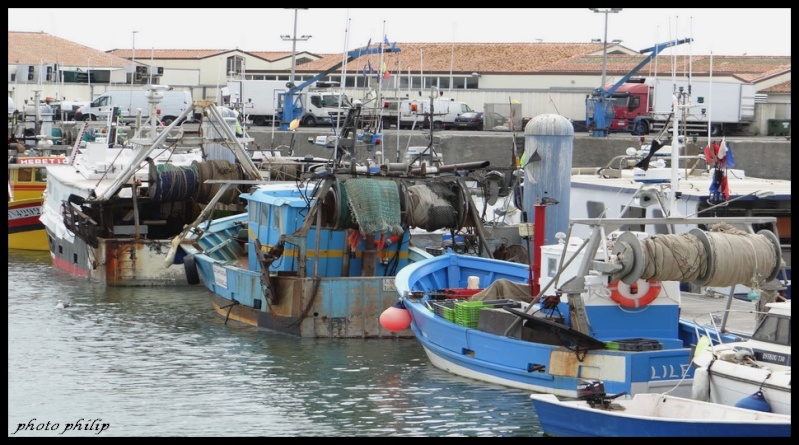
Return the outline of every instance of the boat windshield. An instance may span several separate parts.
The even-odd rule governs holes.
[[[752,336],[752,339],[761,341],[789,346],[791,345],[790,318],[773,314],[767,314],[760,323]]]

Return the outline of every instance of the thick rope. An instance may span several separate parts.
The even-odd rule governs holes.
[[[196,168],[192,166],[181,167],[168,164],[164,164],[156,166],[154,185],[151,183],[150,196],[154,202],[161,202],[180,201],[195,196],[199,185]],[[153,175],[152,168],[150,175]]]
[[[754,287],[764,282],[777,266],[777,259],[772,242],[764,235],[750,234],[723,223],[711,228],[712,232],[706,232],[715,261],[712,273],[707,278],[706,286],[728,286],[740,284]],[[698,237],[689,233],[677,235],[658,235],[641,241],[641,246],[645,254],[646,262],[641,278],[663,281],[672,281],[691,282],[708,273],[708,252]]]

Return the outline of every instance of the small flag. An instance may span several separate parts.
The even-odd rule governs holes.
[[[372,66],[370,60],[367,61],[368,65],[368,69],[370,74],[376,73]]]
[[[723,137],[719,148],[718,157],[723,160],[724,165],[727,167],[735,167],[735,162],[732,150],[730,145],[726,141],[726,137]]]
[[[387,35],[384,34],[384,44],[387,46],[391,46],[389,40],[387,39]]]
[[[371,44],[371,38],[370,38],[366,46],[366,50],[368,50]]]
[[[367,76],[367,67],[368,66],[364,65],[362,74],[364,78],[365,77]]]

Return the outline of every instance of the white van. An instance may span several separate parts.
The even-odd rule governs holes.
[[[440,129],[454,128],[455,120],[462,113],[475,111],[469,105],[464,102],[459,102],[449,98],[436,98],[433,103],[432,118],[433,128]],[[430,103],[430,99],[420,99],[416,100],[405,100],[400,103],[400,128],[411,128],[416,121],[416,128],[429,128]]]
[[[148,91],[142,90],[132,91],[107,91],[92,101],[88,106],[80,107],[75,114],[75,120],[106,120],[115,106],[121,110],[123,118],[134,118],[140,108],[143,119],[148,119],[150,108],[146,95]],[[164,96],[157,108],[160,121],[165,125],[171,124],[188,107],[192,107],[192,97],[190,91],[162,91]]]

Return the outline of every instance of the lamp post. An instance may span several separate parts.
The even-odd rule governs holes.
[[[298,10],[302,9],[306,10],[309,8],[285,8],[288,9],[294,9],[294,24],[293,33],[291,36],[287,35],[280,35],[281,39],[285,41],[290,40],[292,41],[292,53],[291,66],[290,83],[294,86],[295,79],[296,57],[296,41],[306,41],[312,37],[309,35],[304,35],[297,38],[297,20]]]
[[[607,8],[603,9],[597,8],[588,8],[596,13],[600,13],[605,14],[604,32],[603,49],[603,55],[602,76],[601,85],[603,89],[606,81],[606,74],[607,52],[607,35],[608,13],[616,13],[620,12],[623,8]]]
[[[136,74],[135,55],[135,34],[139,31],[132,31],[132,57],[133,71],[131,79],[131,86],[133,86]]]

